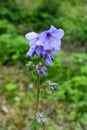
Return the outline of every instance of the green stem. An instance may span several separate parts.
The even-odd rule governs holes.
[[[38,74],[37,81],[37,87],[36,85],[37,89],[36,102],[36,107],[35,114],[35,118],[37,118],[36,115],[38,113],[39,105],[39,99],[40,87],[40,76]],[[34,129],[36,130],[36,128]]]
[[[38,112],[39,100],[40,86],[40,76],[38,74],[37,81],[37,91],[36,104],[36,109],[35,113],[37,113]]]
[[[39,105],[39,99],[40,87],[40,75],[37,75],[37,83],[36,88],[37,86],[36,90],[37,89],[36,102],[36,107],[35,114],[35,118],[37,118],[36,115],[38,113]],[[38,62],[39,64],[39,60],[38,58]],[[36,128],[34,129],[36,130]]]
[[[36,103],[36,109],[35,114],[37,114],[38,110],[39,102],[39,98],[40,86],[40,75],[37,75],[37,84],[36,88],[37,86],[37,90]],[[40,60],[38,57],[38,65],[40,61]]]

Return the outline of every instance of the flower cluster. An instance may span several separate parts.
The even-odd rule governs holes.
[[[40,33],[41,34],[38,34],[34,32],[27,33],[25,36],[30,42],[30,48],[28,52],[27,51],[27,55],[31,57],[35,55],[33,54],[37,54],[40,59],[42,56],[43,56],[45,60],[46,64],[46,65],[50,66],[52,63],[53,58],[55,53],[59,51],[60,51],[61,41],[62,36],[63,38],[64,32],[62,29],[56,29],[52,24],[50,28],[50,29]]]

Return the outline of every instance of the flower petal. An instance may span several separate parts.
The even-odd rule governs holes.
[[[24,36],[29,40],[39,37],[38,36],[38,34],[34,32],[29,32],[31,33],[28,33]]]
[[[60,29],[56,29],[58,30],[55,30],[52,32],[52,36],[58,39],[61,39],[64,35],[64,30]]]
[[[40,41],[41,40],[45,41],[47,36],[47,31],[45,31],[39,34]]]
[[[39,59],[42,55],[43,50],[44,50],[42,46],[38,47],[38,45],[35,50],[38,55]]]
[[[50,28],[50,29],[47,31],[51,33],[55,30],[57,30],[52,24]]]
[[[51,41],[47,39],[44,43],[44,49],[47,50],[51,50],[50,42]]]
[[[52,64],[52,59],[50,55],[48,55],[45,57],[46,65],[49,66]]]
[[[42,75],[45,76],[46,76],[46,71],[42,66],[41,71]]]
[[[37,41],[37,38],[33,39],[31,39],[29,43],[30,43],[30,47],[34,46]]]
[[[51,40],[50,44],[51,48],[56,49],[54,50],[60,51],[61,41],[62,40],[58,40],[55,39]]]
[[[39,76],[40,74],[40,72],[39,67],[40,66],[36,65],[36,69]]]
[[[40,70],[38,68],[37,71],[38,75],[40,75]]]
[[[34,43],[39,46],[43,46],[43,41],[42,40],[38,40]]]
[[[32,57],[35,53],[35,47],[31,47],[27,53],[27,57],[28,56]]]

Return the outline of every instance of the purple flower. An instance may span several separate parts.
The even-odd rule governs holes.
[[[45,61],[47,66],[50,66],[51,65],[54,58],[54,55],[56,51],[55,49],[50,49],[52,50],[47,50],[43,53]]]
[[[50,29],[39,34],[39,38],[44,41],[44,49],[47,50],[55,49],[56,51],[60,51],[61,40],[60,40],[63,36],[64,35],[64,31],[61,29],[56,29],[52,24]]]
[[[38,63],[40,64],[36,65],[36,68],[38,75],[43,74],[41,75],[46,76],[47,67],[46,69],[46,67],[41,64],[43,63]]]
[[[53,57],[56,52],[60,51],[61,41],[62,36],[63,38],[64,32],[62,29],[56,29],[52,24],[50,29],[39,34],[39,39],[43,40],[44,44],[43,43],[44,47],[44,51],[43,54],[46,64],[47,66],[48,64],[48,66],[52,64]]]
[[[32,57],[36,52],[39,58],[42,56],[42,53],[44,49],[43,45],[43,41],[39,39],[38,34],[34,32],[30,32],[32,33],[28,33],[24,36],[30,41],[30,48],[28,52],[27,51],[27,55],[31,57]]]
[[[56,29],[52,24],[50,28],[50,29],[39,34],[38,34],[34,32],[28,33],[24,36],[30,41],[30,48],[28,52],[27,51],[27,55],[31,57],[35,54],[37,54],[40,59],[42,56],[43,56],[45,60],[46,64],[47,66],[48,64],[48,66],[52,64],[52,61],[55,53],[59,51],[60,51],[61,41],[62,36],[63,38],[64,32],[62,29]],[[41,70],[40,71],[40,72],[44,70],[43,69]]]

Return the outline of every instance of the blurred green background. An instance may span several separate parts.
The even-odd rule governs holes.
[[[34,80],[29,76],[28,76],[30,72],[28,72],[25,66],[30,60],[26,55],[29,47],[28,43],[29,44],[24,35],[28,32],[33,31],[40,32],[49,29],[50,25],[53,25],[58,28],[63,28],[65,32],[65,36],[62,40],[62,51],[55,55],[55,59],[52,66],[48,68],[47,79],[51,79],[54,82],[58,82],[58,91],[53,91],[46,89],[42,94],[40,105],[40,111],[44,111],[46,113],[46,117],[48,130],[87,130],[87,0],[45,0],[47,1],[41,0],[23,0],[25,1],[19,0],[0,0],[0,130],[29,130],[29,124],[33,116],[35,105],[36,94],[35,89],[35,81],[36,77],[33,75]],[[32,61],[36,61],[35,57]],[[45,81],[45,77],[42,81],[43,82]]]

